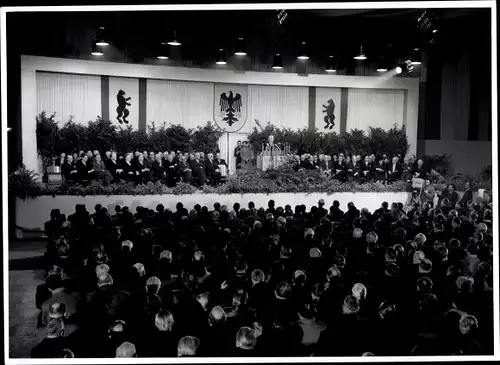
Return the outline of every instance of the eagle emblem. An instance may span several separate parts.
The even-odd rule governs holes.
[[[224,121],[231,127],[235,123],[238,121],[236,113],[240,114],[242,106],[242,99],[240,94],[238,93],[233,94],[233,91],[230,90],[228,94],[224,93],[221,94],[219,104],[221,113],[225,113],[225,116],[221,119]]]

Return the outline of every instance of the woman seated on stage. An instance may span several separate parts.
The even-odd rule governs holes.
[[[96,154],[92,165],[94,172],[94,174],[95,178],[100,179],[104,181],[104,185],[107,186],[111,184],[111,181],[113,177],[111,173],[107,169],[100,155],[101,154]]]

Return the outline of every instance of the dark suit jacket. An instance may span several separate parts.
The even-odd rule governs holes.
[[[77,162],[77,167],[79,178],[82,180],[88,180],[90,176],[89,177],[89,172],[92,168],[92,166],[88,161],[84,164],[82,160],[81,160]]]
[[[217,166],[219,165],[223,165],[227,167],[228,167],[228,166],[225,160],[223,159],[216,159],[215,157],[214,161]]]
[[[394,167],[392,161],[388,166],[387,175],[388,173],[388,178],[392,181],[398,180],[401,178],[403,170],[403,164],[402,166],[401,162],[397,162]]]
[[[117,169],[121,169],[121,167],[118,161],[113,162],[112,160],[107,160],[107,161],[105,164],[108,171],[110,171],[110,172],[114,178],[116,178],[121,175],[116,172]]]
[[[216,172],[215,170],[219,167],[215,164],[215,160],[210,161],[209,159],[206,159],[204,163],[205,165],[205,171],[206,175],[208,178],[212,178],[215,174]]]
[[[165,172],[165,165],[163,161],[159,162],[155,160],[152,164],[152,168],[153,174],[156,179],[159,179],[163,177]]]
[[[58,158],[57,160],[56,158],[55,165],[55,166],[59,166],[60,167],[66,162],[65,159]]]
[[[169,160],[165,160],[163,161],[165,170],[167,174],[167,176],[171,177],[175,177],[177,174],[177,163],[173,160],[170,162]]]
[[[71,164],[66,161],[61,167],[61,171],[63,176],[66,180],[72,179],[76,179],[78,177],[78,173],[75,173],[71,174],[70,175],[71,171],[77,170],[78,172],[77,166],[74,162],[72,163]]]
[[[129,165],[124,159],[121,164],[120,168],[123,169],[123,176],[126,177],[135,176],[136,168],[135,164],[131,161]]]
[[[417,173],[419,174],[418,178],[427,179],[428,173],[427,169],[424,164],[420,167],[418,167],[418,164],[414,169],[414,175],[415,177]]]

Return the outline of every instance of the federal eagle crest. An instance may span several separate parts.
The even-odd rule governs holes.
[[[242,99],[240,93],[233,94],[233,91],[230,90],[228,96],[225,92],[221,94],[219,104],[221,112],[226,114],[226,116],[222,118],[229,126],[233,126],[232,125],[239,120],[235,114],[236,113],[241,113],[242,103]]]

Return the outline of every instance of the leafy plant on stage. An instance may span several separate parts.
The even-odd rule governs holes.
[[[181,125],[173,125],[166,129],[167,145],[167,150],[170,151],[172,150],[177,151],[177,150],[184,151],[191,151],[191,131],[186,129]]]
[[[55,120],[55,113],[48,117],[45,111],[36,116],[36,127],[37,149],[38,155],[41,156],[44,173],[46,170],[47,166],[52,165],[53,158],[55,158],[57,154],[57,147],[61,140],[58,124]]]
[[[219,149],[218,144],[219,138],[223,135],[223,131],[220,128],[208,121],[204,126],[199,126],[193,130],[192,135],[191,148],[195,151],[211,151],[214,153]]]
[[[45,184],[39,182],[39,175],[32,170],[27,169],[24,165],[20,165],[18,169],[11,173],[8,178],[9,195],[13,195],[23,200],[30,198],[35,198],[41,195],[44,195]]]
[[[324,133],[317,130],[312,130],[305,128],[296,131],[289,129],[285,129],[279,128],[269,123],[265,125],[258,123],[248,138],[255,150],[260,151],[261,146],[266,143],[269,135],[274,134],[276,143],[289,143],[291,152],[295,154],[301,154],[305,153],[316,154],[322,153],[332,155],[342,153],[353,154],[371,154],[380,155],[384,153],[406,155],[409,149],[409,146],[404,127],[400,129],[396,124],[388,130],[384,130],[380,128],[371,128],[369,134],[362,130],[356,129],[340,134],[333,132]]]

